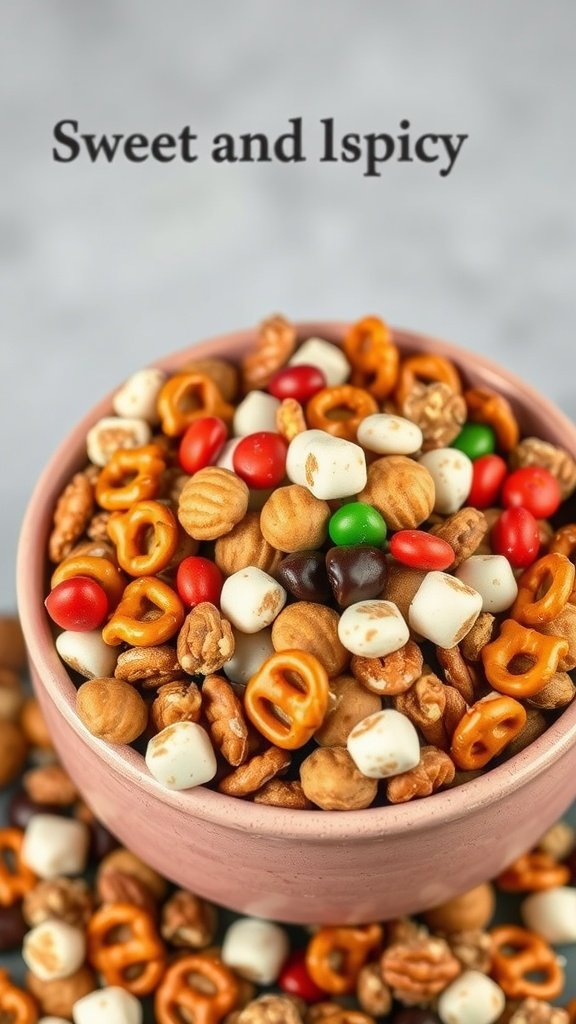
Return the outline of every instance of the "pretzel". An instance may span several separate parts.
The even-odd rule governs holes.
[[[134,580],[128,585],[116,610],[102,631],[102,637],[107,644],[116,646],[124,642],[136,647],[148,647],[163,643],[172,638],[180,630],[185,618],[184,606],[175,591],[157,577],[149,576]],[[162,612],[158,617],[147,619],[150,603]]]
[[[374,1018],[371,1016],[362,1012],[343,1007],[335,1003],[322,1002],[309,1008],[306,1020],[308,1024],[318,1024],[325,1021],[329,1024],[374,1024]]]
[[[341,385],[334,387],[326,387],[317,392],[308,402],[306,408],[306,417],[309,428],[320,429],[334,436],[348,440],[356,441],[357,429],[364,418],[379,411],[377,402],[367,390],[349,385]]]
[[[562,527],[555,532],[549,542],[548,549],[549,553],[557,553],[565,555],[573,562],[576,557],[576,523],[571,523]],[[570,603],[576,603],[576,586],[569,599]]]
[[[180,436],[194,420],[207,416],[216,416],[228,423],[232,418],[235,409],[224,400],[216,383],[208,376],[195,372],[178,373],[168,379],[160,391],[157,401],[157,411],[160,418],[163,433],[171,437]]]
[[[106,985],[122,987],[138,997],[148,995],[156,989],[165,971],[166,955],[164,946],[157,933],[151,914],[136,905],[128,903],[111,903],[102,906],[92,917],[87,925],[88,958],[92,966],[103,975]],[[128,937],[115,937],[113,932],[121,928],[129,932]],[[137,972],[133,969],[142,968]]]
[[[178,525],[174,515],[168,506],[158,501],[148,500],[138,502],[126,512],[113,515],[108,522],[107,530],[108,534],[116,546],[116,554],[120,567],[129,574],[136,577],[155,575],[163,571],[169,564],[177,549],[179,537]],[[149,539],[150,529],[153,535]]]
[[[268,658],[248,683],[244,696],[246,714],[262,735],[277,747],[290,750],[304,746],[312,737],[323,721],[328,708],[329,692],[328,676],[323,666],[311,653],[295,650],[282,650]]]
[[[481,699],[467,711],[456,727],[452,739],[450,754],[457,767],[462,770],[475,770],[483,767],[503,750],[521,731],[525,724],[527,716],[525,709],[519,702],[507,696],[498,696]]]
[[[51,577],[51,590],[60,583],[71,578],[79,576],[89,577],[99,583],[108,598],[108,606],[110,610],[115,609],[122,597],[126,584],[125,578],[116,565],[109,559],[93,555],[80,554],[70,556],[60,563]]]
[[[0,832],[0,907],[10,907],[22,899],[24,895],[35,887],[37,880],[36,875],[26,864],[22,857],[22,850],[24,834],[19,828],[2,828]],[[7,853],[12,856],[14,869],[12,870],[6,857]]]
[[[510,404],[504,396],[488,388],[472,388],[465,390],[464,395],[468,412],[468,418],[474,422],[486,424],[492,427],[495,433],[499,448],[504,452],[508,452],[518,444],[520,437],[519,426]]]
[[[456,393],[461,393],[462,387],[459,374],[452,362],[442,356],[420,353],[406,358],[401,362],[394,396],[397,403],[400,408],[417,383],[422,381],[427,383],[440,381],[446,383]]]
[[[12,1024],[37,1024],[39,1016],[35,1000],[26,992],[12,984],[7,971],[0,968],[0,1020],[6,1018]]]
[[[398,348],[393,344],[391,331],[383,321],[373,316],[368,316],[355,323],[349,330],[345,336],[343,344],[344,351],[352,367],[351,384],[366,389],[376,398],[380,400],[386,399],[395,386],[398,374],[399,362]]]
[[[232,972],[216,958],[203,954],[191,954],[175,962],[169,966],[156,992],[154,1009],[157,1024],[180,1024],[184,1019],[192,1021],[196,1024],[218,1024],[237,1004],[240,993],[238,981]]]
[[[553,1000],[561,993],[564,983],[564,974],[554,952],[542,938],[535,933],[514,925],[503,925],[490,930],[493,943],[493,955],[491,973],[508,998],[521,1000],[532,997],[542,1000]],[[530,980],[529,975],[533,973],[544,974],[543,980]],[[512,952],[504,952],[507,946]]]
[[[359,974],[371,951],[378,947],[382,940],[382,928],[377,923],[362,927],[326,927],[319,929],[309,942],[306,951],[306,967],[315,984],[332,995],[343,995],[354,991]]]
[[[549,636],[524,627],[512,619],[507,619],[501,626],[499,636],[492,642],[484,647],[481,653],[485,674],[492,687],[502,693],[510,696],[529,697],[543,689],[558,669],[558,662],[569,650],[568,641],[560,637]],[[509,666],[518,655],[527,655],[533,662],[526,671],[516,674],[509,670]]]
[[[510,613],[512,618],[524,625],[535,627],[544,622],[549,622],[559,614],[568,602],[574,586],[576,570],[574,565],[567,556],[557,552],[552,552],[539,559],[524,572],[518,583],[518,594]]]
[[[535,892],[566,885],[570,879],[570,870],[566,865],[558,863],[551,855],[541,851],[534,851],[520,856],[498,877],[497,882],[500,889],[509,892]]]
[[[162,475],[166,467],[166,454],[158,444],[151,444],[138,448],[116,450],[101,471],[96,482],[95,495],[100,506],[108,511],[119,511],[127,509],[137,502],[155,498],[160,490]]]

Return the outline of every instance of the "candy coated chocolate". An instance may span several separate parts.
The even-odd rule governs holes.
[[[375,547],[350,545],[352,546],[334,546],[326,553],[326,568],[330,585],[335,598],[339,605],[345,608],[357,602],[374,598],[381,594],[385,585],[387,569],[386,557],[383,551]]]
[[[28,928],[23,916],[20,903],[16,905],[7,907],[0,907],[0,952],[4,952],[18,948],[21,944]]]
[[[59,805],[45,804],[41,804],[32,800],[23,789],[15,792],[9,803],[8,812],[8,817],[9,823],[12,827],[19,828],[24,830],[33,816],[39,814],[56,815],[66,813],[66,809]]]
[[[299,551],[288,555],[281,561],[276,573],[276,579],[287,591],[299,600],[322,603],[329,601],[331,596],[326,571],[324,555],[318,551]]]

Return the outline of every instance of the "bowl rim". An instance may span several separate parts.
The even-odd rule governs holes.
[[[73,708],[76,689],[57,653],[47,615],[36,594],[43,591],[46,570],[45,545],[53,506],[78,459],[88,428],[102,416],[110,413],[113,389],[77,423],[58,446],[37,481],[23,519],[17,553],[17,590],[19,611],[33,673],[37,672],[48,698],[82,742],[93,750],[106,768],[122,775],[129,784],[186,815],[232,830],[257,834],[273,839],[299,839],[304,842],[343,841],[355,843],[369,837],[384,841],[409,831],[420,832],[442,827],[521,789],[537,775],[564,756],[576,740],[576,702],[569,706],[540,738],[523,751],[474,780],[423,799],[403,804],[349,811],[293,810],[249,802],[202,787],[178,792],[164,788],[147,773],[142,756],[128,746],[114,746],[97,739],[82,725]],[[480,355],[425,333],[394,327],[393,340],[408,350],[432,350],[449,358],[464,369],[472,364],[497,384],[503,382],[514,397],[539,410],[564,438],[567,448],[576,456],[576,426],[551,402],[511,372]],[[238,356],[255,341],[257,328],[247,328],[194,342],[146,365],[170,369],[187,359]],[[318,336],[339,343],[350,324],[342,321],[309,321],[295,323],[299,340]]]

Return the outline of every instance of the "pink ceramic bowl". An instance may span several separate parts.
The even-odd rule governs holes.
[[[407,805],[348,812],[294,812],[232,799],[205,788],[178,793],[164,790],[148,775],[141,756],[130,748],[109,746],[92,737],[78,720],[74,711],[75,689],[56,652],[43,604],[46,580],[46,543],[55,501],[73,472],[85,462],[84,440],[88,428],[111,408],[108,397],[87,415],[57,451],[39,481],[27,511],[21,535],[18,564],[19,605],[36,690],[62,761],[97,816],[131,849],[174,882],[238,911],[291,922],[356,923],[389,918],[431,907],[496,874],[528,847],[564,812],[576,794],[576,704],[572,705],[541,738],[502,766],[461,787]],[[576,429],[556,408],[516,378],[483,359],[432,338],[396,330],[395,339],[403,351],[432,350],[453,359],[472,386],[484,385],[498,389],[512,402],[524,430],[565,446],[576,456]],[[237,359],[255,343],[255,331],[248,330],[211,340],[162,361],[159,365],[172,369],[189,357],[223,356]],[[307,323],[299,326],[300,339],[314,335],[340,342],[347,325],[338,323]]]

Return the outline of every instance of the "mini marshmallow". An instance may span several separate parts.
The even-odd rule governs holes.
[[[463,506],[470,492],[472,482],[473,466],[469,457],[458,449],[447,447],[432,450],[420,456],[418,461],[428,469],[434,481],[435,487],[435,498],[434,511],[444,515],[449,515],[455,512]]]
[[[325,432],[318,429],[310,429],[297,434],[289,444],[287,452],[286,463],[286,475],[290,481],[301,486],[306,486],[306,471],[305,466],[307,449],[310,442],[315,439],[320,439],[325,436]]]
[[[76,1001],[72,1009],[73,1024],[142,1024],[143,1018],[143,1006],[137,998],[125,989],[114,986],[96,990]]]
[[[246,979],[261,986],[271,985],[275,983],[282,967],[290,952],[290,944],[286,930],[271,922],[254,918],[241,918],[233,923],[228,929],[223,940],[221,954],[222,962]]]
[[[144,419],[115,417],[103,417],[88,432],[86,439],[87,454],[90,461],[94,464],[101,467],[105,466],[115,451],[119,449],[131,449],[140,447],[148,444],[151,438],[151,427]]]
[[[482,611],[496,614],[508,610],[517,598],[518,588],[510,562],[503,555],[476,555],[464,560],[455,571],[457,578],[480,594],[482,598]]]
[[[442,992],[438,1001],[438,1013],[442,1024],[494,1024],[505,1010],[506,1001],[503,989],[483,973],[473,970],[466,970]]]
[[[83,822],[73,819],[68,819],[57,815],[37,814],[30,819],[25,831],[22,849],[22,859],[41,879],[50,879],[63,875],[75,875],[83,872],[86,865],[90,836],[88,828]]]
[[[549,943],[553,945],[576,943],[576,889],[571,887],[557,887],[543,891],[534,892],[524,900],[521,906],[521,915],[526,927],[538,933]]]
[[[60,1017],[50,1016],[44,1016],[39,1019],[38,1024],[69,1024],[69,1020]]]
[[[264,661],[275,653],[271,637],[271,628],[265,628],[253,634],[247,634],[233,628],[235,644],[234,654],[223,666],[223,671],[231,681],[245,686],[250,679],[260,668]]]
[[[249,566],[227,577],[221,590],[220,603],[222,614],[242,633],[253,634],[270,625],[283,608],[287,598],[286,591],[268,574],[255,566]]]
[[[421,755],[418,734],[414,726],[406,716],[393,709],[384,709],[365,718],[355,725],[347,737],[347,749],[359,771],[368,778],[387,778],[411,770],[419,764]]]
[[[146,750],[145,761],[148,769],[157,782],[171,790],[183,790],[206,784],[213,779],[217,771],[217,762],[210,737],[203,727],[195,723],[187,721],[179,721],[163,729],[150,740]]]
[[[352,604],[343,611],[338,624],[338,632],[339,638],[344,647],[353,654],[369,658],[383,657],[403,647],[409,639],[409,629],[397,606],[392,602],[384,600],[366,600]]]
[[[49,919],[28,931],[23,941],[22,956],[26,965],[40,980],[48,982],[67,978],[82,966],[86,953],[86,942],[84,932],[60,920]]]
[[[149,424],[155,424],[160,420],[157,411],[157,397],[167,377],[165,372],[157,368],[147,367],[133,373],[115,394],[112,403],[114,411],[120,417],[134,417],[146,420]]]
[[[449,648],[457,645],[470,631],[482,609],[482,597],[478,592],[455,577],[439,571],[432,571],[427,574],[412,600],[409,608],[408,619],[410,627],[414,632],[443,648]]]
[[[297,350],[291,358],[288,365],[308,365],[315,366],[323,372],[326,378],[327,386],[331,387],[343,384],[348,380],[351,370],[350,363],[341,348],[321,338],[312,337],[305,341]]]
[[[371,451],[382,455],[387,454],[410,455],[420,450],[423,443],[423,435],[421,429],[414,423],[400,416],[382,413],[377,413],[365,417],[361,422],[357,431],[357,437],[360,444]]]
[[[294,482],[307,487],[316,498],[328,500],[356,495],[366,486],[367,474],[365,453],[359,445],[341,438],[335,437],[323,431],[307,431],[295,438],[288,447],[287,476]]]
[[[69,668],[77,672],[85,678],[105,678],[113,676],[118,656],[118,650],[105,643],[102,637],[101,629],[83,632],[67,631],[60,634],[55,641],[56,648],[61,658]]]
[[[249,392],[236,408],[233,419],[233,432],[236,437],[244,436],[263,431],[271,431],[276,432],[276,413],[281,403],[278,399],[267,393],[255,390]]]

